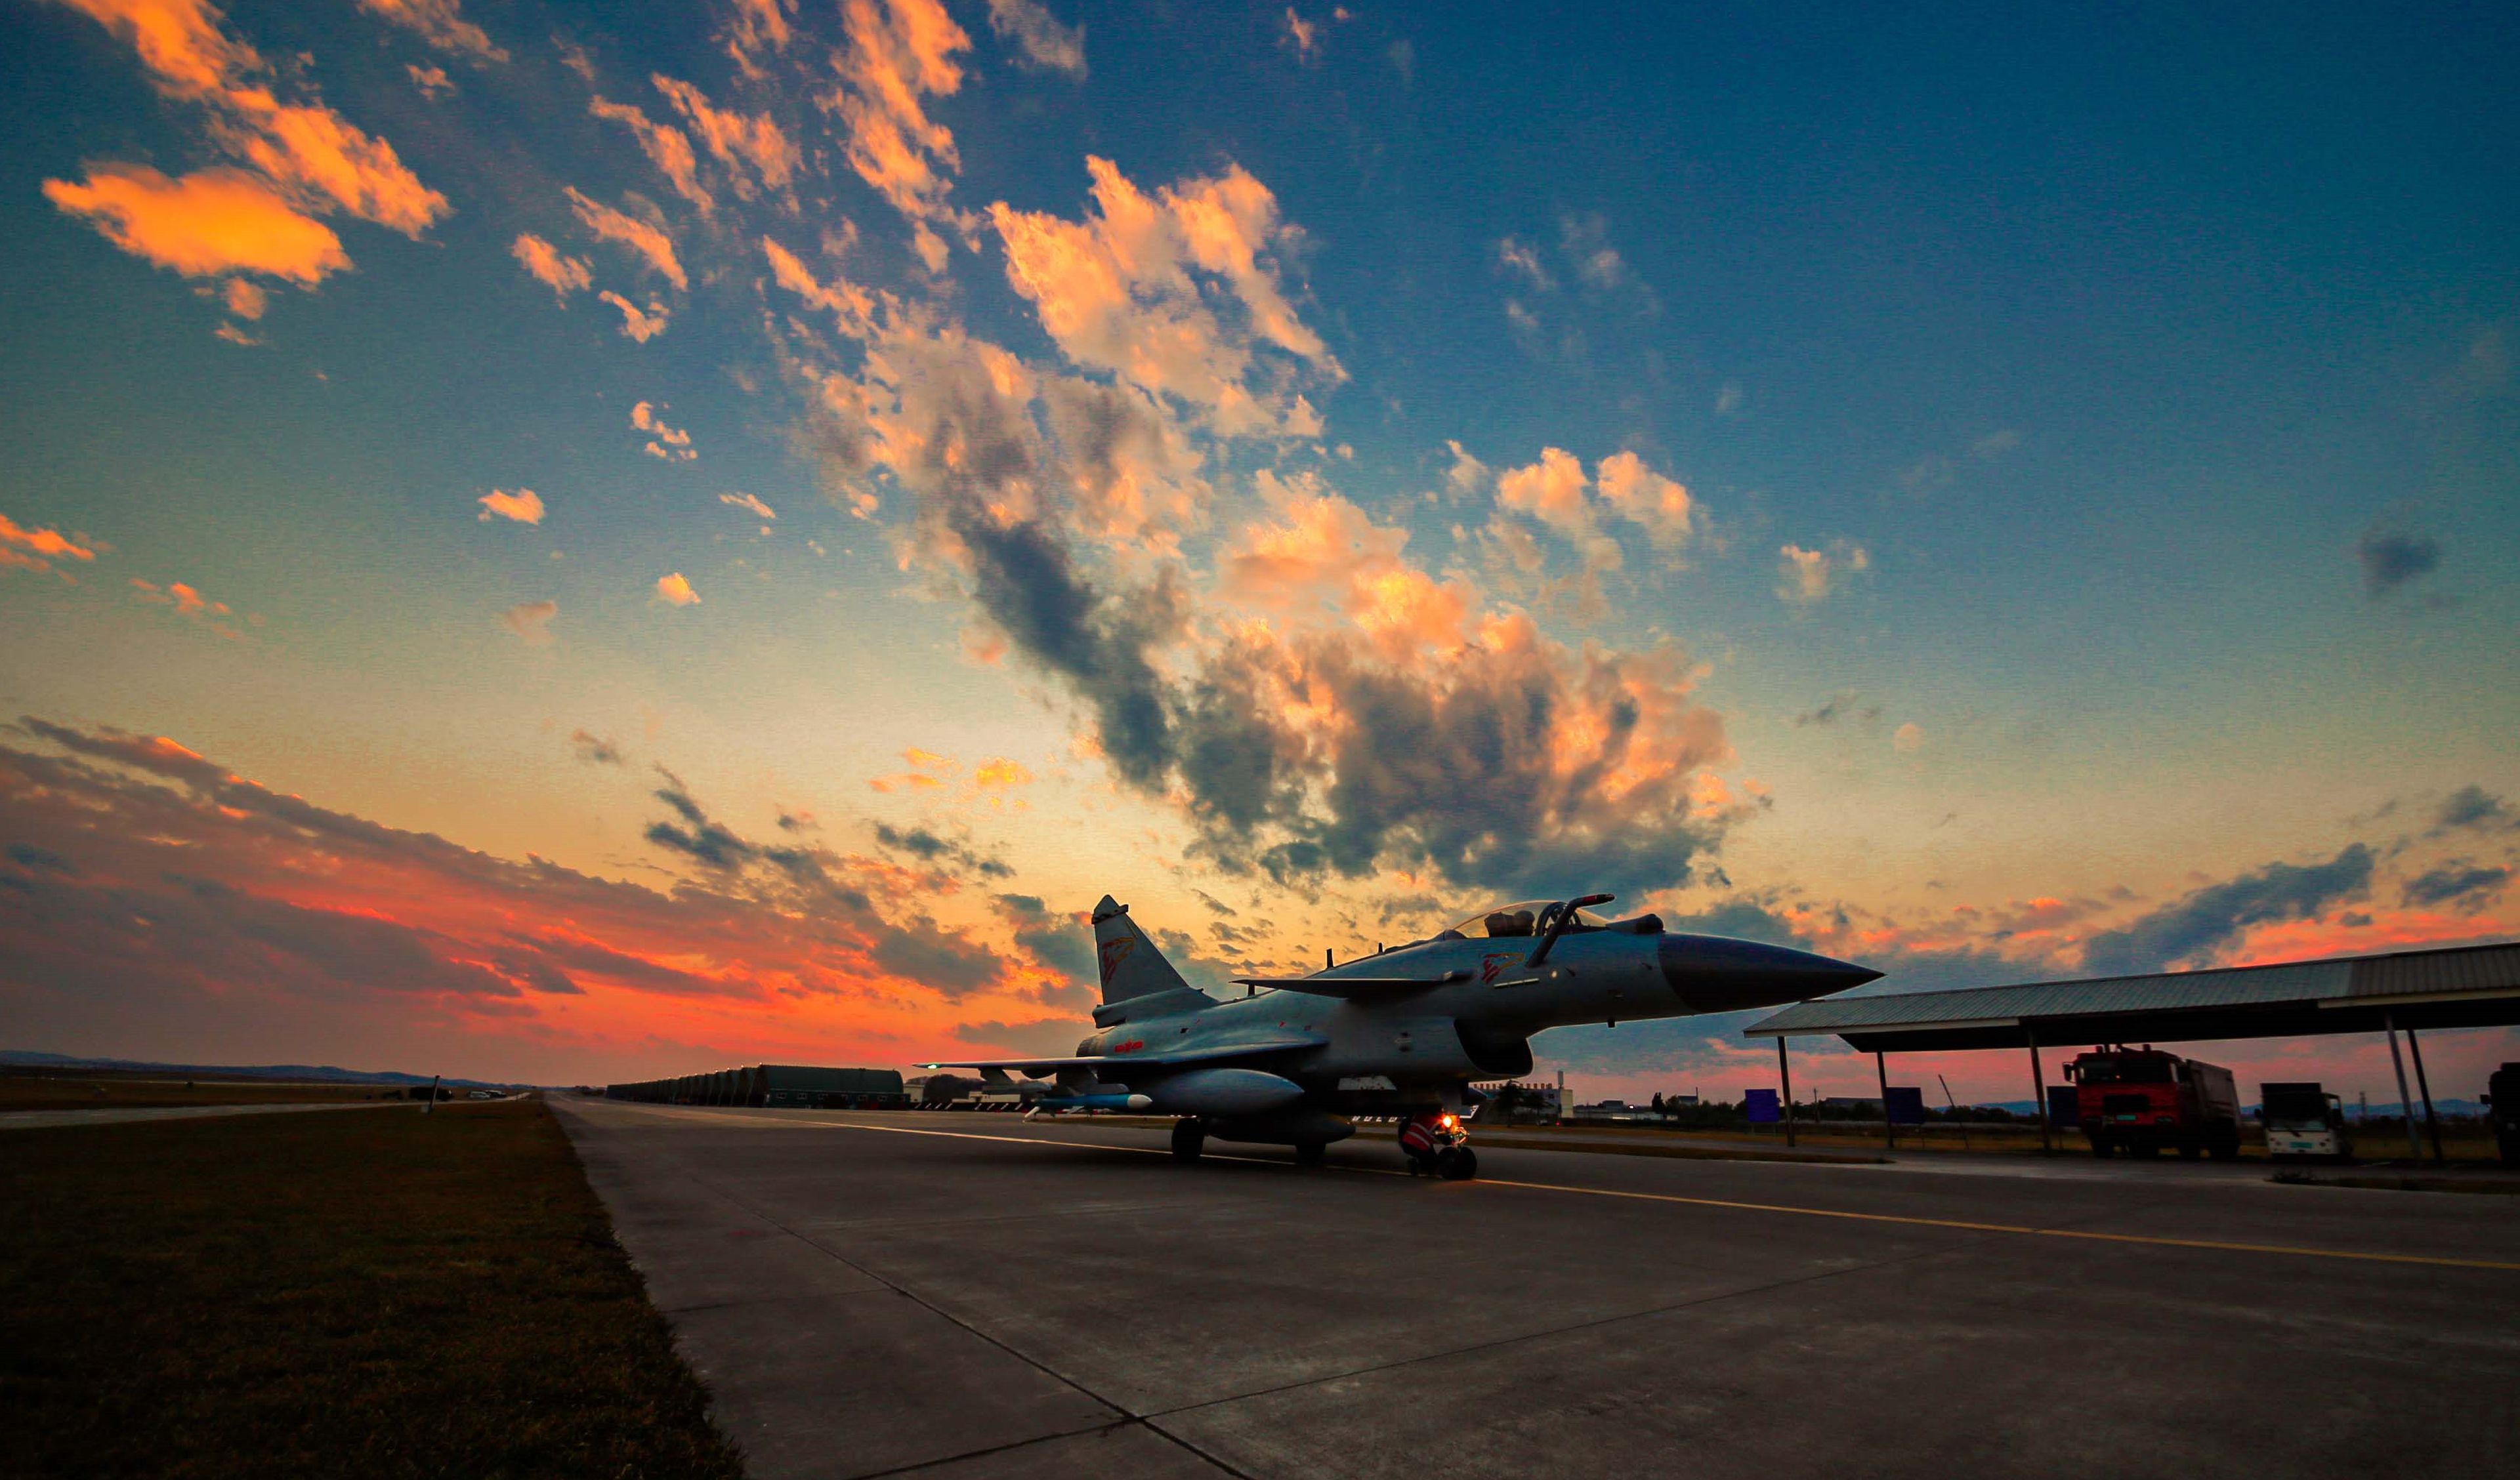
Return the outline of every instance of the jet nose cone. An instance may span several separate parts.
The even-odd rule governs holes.
[[[1694,1011],[1709,1012],[1735,1010],[1803,1001],[1829,995],[1876,979],[1883,973],[1862,966],[1784,947],[1719,936],[1666,934],[1657,950],[1663,974],[1671,987]]]

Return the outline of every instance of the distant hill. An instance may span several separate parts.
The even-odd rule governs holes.
[[[161,1062],[84,1057],[31,1051],[0,1050],[0,1067],[11,1067],[125,1072],[140,1071],[245,1079],[427,1086],[434,1076],[393,1071],[360,1071],[332,1066],[293,1064],[258,1065],[226,1065]],[[452,1087],[507,1089],[517,1086],[459,1078],[445,1078],[442,1084]]]

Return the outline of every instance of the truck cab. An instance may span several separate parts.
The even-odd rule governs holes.
[[[2261,1116],[2270,1156],[2281,1159],[2321,1159],[2341,1161],[2351,1159],[2352,1147],[2340,1097],[2326,1092],[2317,1083],[2270,1083],[2263,1084]]]
[[[2236,1158],[2239,1147],[2239,1123],[2235,1085],[2229,1069],[2143,1046],[2139,1049],[2118,1045],[2095,1047],[2065,1065],[2066,1079],[2076,1087],[2078,1117],[2095,1155],[2106,1157],[2123,1148],[2131,1155],[2153,1156],[2170,1147],[2190,1160],[2208,1152],[2218,1159]]]

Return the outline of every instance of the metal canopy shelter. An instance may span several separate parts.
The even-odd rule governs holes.
[[[1781,1066],[1788,1037],[1833,1035],[1865,1054],[2014,1048],[2029,1050],[2045,1138],[2049,1134],[2039,1048],[2091,1043],[2168,1042],[2388,1032],[2396,1055],[2395,1029],[2414,1029],[2520,1025],[2520,943],[2406,952],[2199,971],[1941,991],[1842,997],[1799,1004],[1746,1028],[1744,1036],[1777,1038]],[[2411,1104],[2400,1071],[2402,1103]],[[2424,1097],[2427,1122],[2433,1120],[2428,1090]]]

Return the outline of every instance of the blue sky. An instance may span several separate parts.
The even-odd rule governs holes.
[[[1279,965],[1443,922],[1509,884],[1574,891],[1603,877],[1666,915],[1749,919],[1917,983],[2073,973],[2092,937],[2371,848],[2373,864],[2191,940],[2173,965],[2508,935],[2512,832],[2450,813],[2518,791],[2514,554],[2520,540],[2514,21],[2497,10],[1987,8],[1892,17],[1752,6],[1577,13],[752,1],[667,11],[394,0],[324,7],[69,0],[18,7],[0,60],[0,436],[7,440],[0,700],[86,735],[164,736],[269,788],[402,831],[736,910],[780,908],[759,880],[652,839],[668,788],[753,839],[809,813],[833,869],[894,888],[792,963],[683,950],[725,1004],[592,973],[568,1003],[459,984],[312,1010],[322,966],[232,1029],[372,1057],[414,1030],[495,1060],[673,1071],[689,1054],[863,1053],[1066,1034],[1075,997],[1006,894],[1063,915],[1113,889],[1220,965]],[[75,939],[13,987],[53,1047],[127,1052]],[[245,190],[296,250],[214,232],[190,185]],[[1538,695],[1552,715],[1517,752],[1463,740]],[[1657,1030],[1647,1061],[1728,1063],[1703,1023]],[[320,911],[315,856],[275,863],[262,894]],[[1126,494],[1099,486],[1078,417],[1123,437]],[[961,942],[946,980],[900,969],[909,938]],[[226,1021],[169,977],[170,1033]],[[913,139],[906,175],[866,153],[883,129]],[[1157,222],[1134,249],[1112,214],[1134,200]],[[393,875],[417,896],[493,887]],[[145,216],[95,203],[137,179]],[[531,522],[482,504],[532,489]]]

